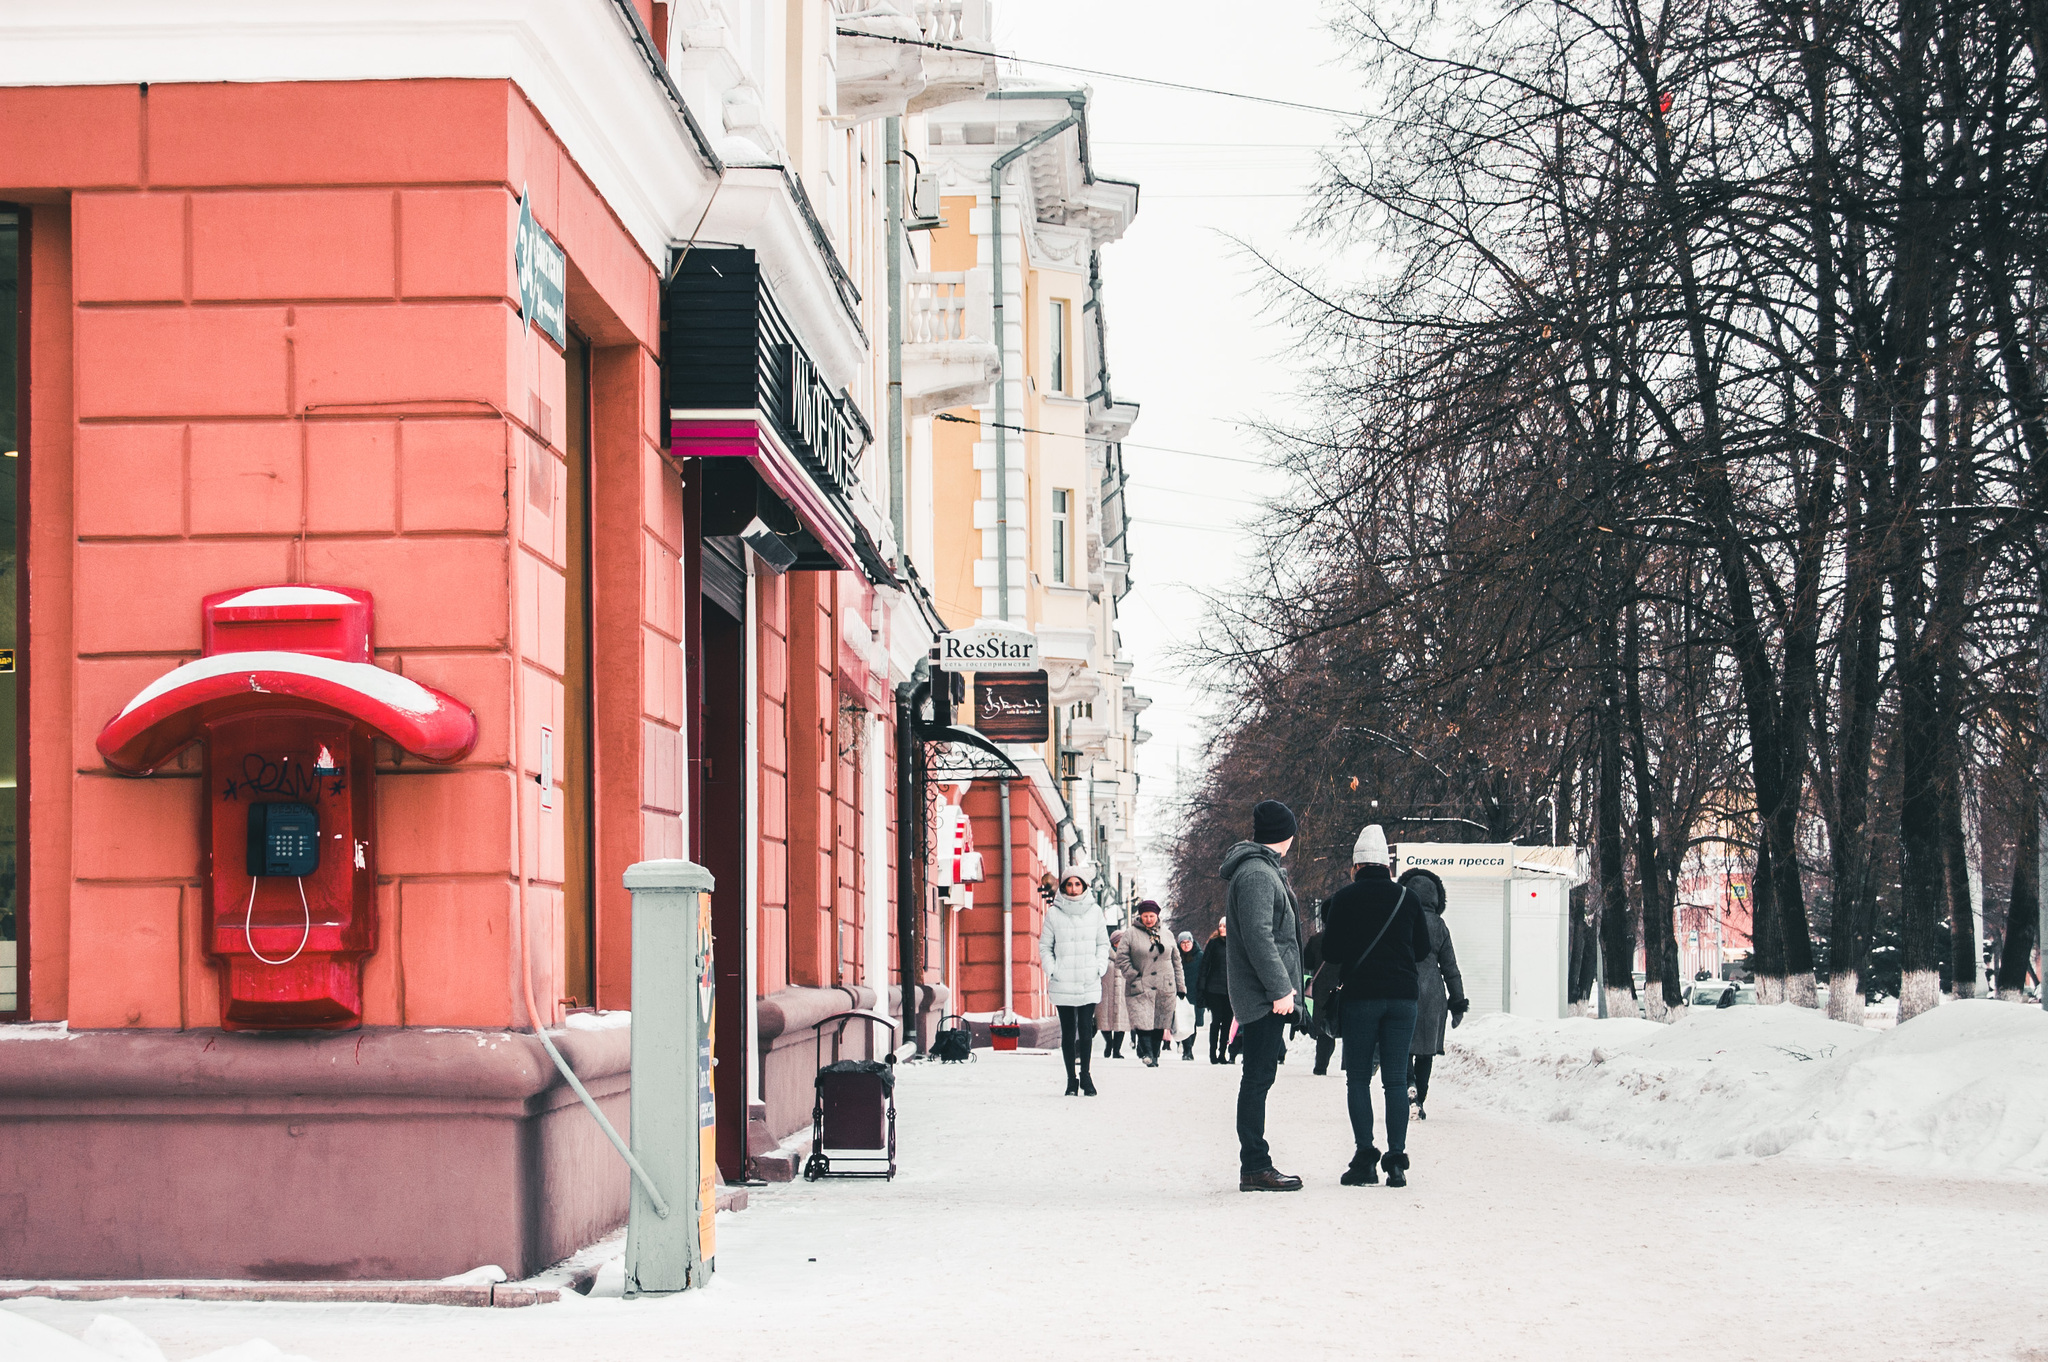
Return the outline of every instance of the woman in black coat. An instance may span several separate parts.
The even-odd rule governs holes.
[[[1450,932],[1441,914],[1445,896],[1441,880],[1427,869],[1413,868],[1402,875],[1400,881],[1421,905],[1431,942],[1431,952],[1418,963],[1418,1020],[1411,1046],[1411,1074],[1416,1118],[1426,1119],[1426,1104],[1434,1058],[1444,1052],[1447,1029],[1458,1026],[1469,1007]]]
[[[1375,1184],[1383,1166],[1389,1187],[1405,1186],[1409,1159],[1405,1146],[1409,1118],[1408,1070],[1419,999],[1417,964],[1432,949],[1424,912],[1414,896],[1393,884],[1389,852],[1381,827],[1371,824],[1362,833],[1353,851],[1354,879],[1325,903],[1324,963],[1342,968],[1339,1013],[1348,1107],[1355,1143],[1354,1157],[1340,1180],[1346,1187]],[[1383,1157],[1373,1143],[1372,1068],[1376,1050],[1385,1093],[1387,1150]]]
[[[1211,1064],[1230,1064],[1234,1062],[1229,1043],[1229,1032],[1233,1017],[1228,991],[1227,952],[1224,948],[1225,926],[1220,921],[1202,952],[1198,971],[1199,993],[1210,1016],[1209,1057]]]

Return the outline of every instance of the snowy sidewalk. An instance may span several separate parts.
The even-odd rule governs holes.
[[[796,1183],[757,1191],[749,1210],[719,1218],[718,1272],[710,1290],[682,1299],[628,1302],[600,1294],[516,1311],[426,1307],[16,1302],[4,1308],[79,1336],[100,1313],[140,1325],[174,1362],[257,1338],[317,1362],[455,1359],[819,1358],[899,1362],[961,1349],[976,1358],[1400,1357],[1452,1360],[1696,1355],[1733,1358],[2048,1358],[2037,1300],[2018,1284],[2048,1280],[2048,1184],[1903,1175],[1788,1159],[1673,1162],[1534,1119],[1491,1112],[1446,1073],[1411,1136],[1412,1184],[1405,1190],[1337,1186],[1349,1149],[1340,1074],[1314,1078],[1308,1045],[1298,1042],[1275,1087],[1270,1124],[1278,1164],[1308,1181],[1297,1195],[1238,1193],[1231,1117],[1238,1070],[1167,1058],[1156,1072],[1129,1060],[1096,1062],[1100,1098],[1064,1099],[1056,1056],[982,1054],[973,1066],[913,1066],[899,1085],[902,1174],[895,1183]]]

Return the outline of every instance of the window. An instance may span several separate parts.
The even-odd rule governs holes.
[[[1070,525],[1073,493],[1065,489],[1054,489],[1053,494],[1053,507],[1051,523],[1052,541],[1052,581],[1058,585],[1070,585]]]
[[[1064,395],[1069,391],[1067,372],[1067,303],[1063,300],[1053,300],[1050,305],[1050,391]]]

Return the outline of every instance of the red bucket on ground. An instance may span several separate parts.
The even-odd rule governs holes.
[[[997,1023],[991,1025],[991,1045],[995,1051],[1014,1051],[1018,1049],[1021,1026],[1013,1023],[1009,1024]]]

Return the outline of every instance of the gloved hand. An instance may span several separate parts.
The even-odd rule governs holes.
[[[1177,991],[1177,999],[1185,1001],[1187,997],[1185,990]]]
[[[1449,1005],[1451,1017],[1451,1025],[1454,1030],[1458,1027],[1469,1008],[1469,999],[1460,998],[1452,1001]]]

